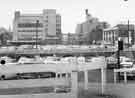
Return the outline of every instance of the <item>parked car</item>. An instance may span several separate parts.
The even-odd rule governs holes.
[[[67,93],[71,91],[71,88],[69,87],[61,86],[57,86],[59,87],[55,87],[54,92],[59,93]]]
[[[130,58],[124,57],[120,57],[121,63],[120,64],[122,68],[131,68],[135,67],[134,64],[135,66],[135,61],[134,61]],[[134,75],[135,77],[135,72],[134,71],[132,72],[127,72],[127,76],[131,78],[129,79],[133,79]],[[121,71],[120,76],[124,77],[124,72],[122,72]]]
[[[106,60],[107,60],[107,64],[117,64],[117,58],[113,57],[107,57]]]
[[[120,64],[122,68],[129,68],[133,67],[134,62],[131,58],[123,57],[124,56],[120,57]]]
[[[0,57],[0,62],[3,60],[4,60],[6,65],[7,64],[15,63],[16,59],[10,58],[12,57],[4,56],[2,57]],[[2,64],[0,64],[0,65],[1,65]]]

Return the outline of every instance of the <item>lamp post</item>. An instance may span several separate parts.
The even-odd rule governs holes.
[[[35,42],[36,46],[36,50],[38,47],[38,30],[39,20],[36,20],[36,44]]]

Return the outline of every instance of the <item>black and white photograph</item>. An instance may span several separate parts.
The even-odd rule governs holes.
[[[135,98],[135,12],[135,0],[1,0],[0,3],[0,73],[0,98]]]

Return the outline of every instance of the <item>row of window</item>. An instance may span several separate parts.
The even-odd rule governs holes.
[[[18,30],[18,32],[42,32],[42,30]]]
[[[20,23],[19,22],[18,27],[22,28],[26,27],[24,28],[37,27],[43,27],[43,24],[41,23],[36,24],[38,23]]]
[[[24,41],[28,40],[32,41],[30,40],[43,40],[40,38],[18,38],[18,40],[24,40]]]
[[[20,34],[19,37],[29,38],[36,37],[36,34],[29,34],[31,35],[25,34]],[[43,36],[40,34],[38,34],[39,39],[41,37]]]
[[[61,21],[60,20],[56,20],[57,25],[58,24],[61,24]],[[49,23],[49,20],[44,20],[45,23]]]
[[[17,31],[23,33],[21,32],[25,33],[23,32],[29,33],[33,33],[34,31],[34,33],[38,32],[38,33],[43,31],[41,30],[36,30],[38,31],[34,30],[19,30]],[[56,33],[59,32],[57,33],[61,32],[61,29],[56,29]],[[48,28],[45,28],[45,32],[48,32]]]
[[[21,28],[28,28],[35,27],[33,28],[39,27],[43,27],[43,23],[42,25],[41,23],[37,25],[38,24],[30,23],[26,23],[24,24],[18,24],[18,27]],[[56,24],[57,27],[60,27],[62,25],[60,24]],[[48,27],[48,24],[44,25],[47,27]]]
[[[61,24],[56,24],[56,27],[61,27]],[[48,27],[48,24],[45,24],[46,27]]]

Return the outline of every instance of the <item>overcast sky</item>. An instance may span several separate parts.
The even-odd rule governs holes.
[[[94,17],[100,18],[98,19],[101,21],[106,21],[112,25],[112,26],[118,23],[121,23],[121,21],[127,21],[129,18],[130,22],[135,23],[135,0],[130,0],[126,2],[123,1],[125,0],[0,0],[0,27],[4,27],[8,28],[10,25],[12,28],[12,23],[14,16],[14,11],[21,11],[21,13],[42,13],[42,10],[45,9],[56,9],[59,14],[61,14],[62,18],[62,31],[63,33],[67,33],[69,32],[73,33],[75,32],[76,24],[83,22],[85,19],[85,9],[89,9],[89,13]]]

